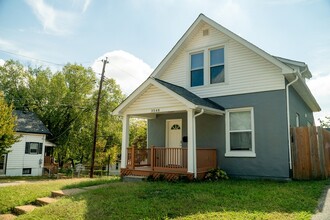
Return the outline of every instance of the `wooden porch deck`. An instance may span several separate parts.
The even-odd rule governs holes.
[[[154,147],[147,149],[137,149],[133,147],[127,148],[127,164],[125,169],[121,169],[121,176],[133,175],[140,176],[153,176],[154,178],[158,178],[162,175],[169,180],[173,180],[177,179],[181,176],[186,176],[191,179],[193,178],[193,174],[187,172],[187,148],[174,148]],[[216,149],[197,148],[197,168],[198,178],[203,178],[206,172],[212,168],[216,168],[217,164],[216,157]]]

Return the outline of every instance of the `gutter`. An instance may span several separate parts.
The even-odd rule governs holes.
[[[193,139],[193,155],[194,165],[193,169],[194,173],[194,177],[196,180],[197,176],[197,156],[196,139],[196,118],[201,115],[204,114],[204,109],[201,109],[201,112],[195,115],[194,114],[193,127],[194,136]]]
[[[287,114],[287,123],[288,141],[289,159],[289,169],[292,170],[292,166],[291,149],[291,142],[290,125],[290,113],[289,90],[289,86],[290,86],[296,82],[297,82],[299,78],[298,75],[295,74],[296,77],[295,78],[293,81],[286,85],[286,96]]]

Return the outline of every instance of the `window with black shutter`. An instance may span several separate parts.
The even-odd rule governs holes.
[[[42,143],[34,142],[26,142],[25,153],[26,154],[42,154],[42,149],[43,145]]]

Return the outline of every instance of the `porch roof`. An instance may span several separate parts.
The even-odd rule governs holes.
[[[223,107],[212,101],[207,98],[201,98],[193,93],[182,87],[172,84],[156,78],[153,79],[155,80],[161,84],[174,92],[182,97],[196,105],[211,108],[221,110],[225,110],[224,107]]]
[[[199,110],[204,109],[204,111],[213,114],[224,114],[224,108],[216,103],[206,98],[201,98],[193,93],[184,88],[161,80],[156,78],[151,77],[147,80],[126,99],[113,111],[113,115],[121,115],[128,114],[133,115],[150,114],[173,111],[178,110],[178,108],[182,110],[190,109]],[[165,103],[169,100],[162,97],[166,96],[159,96],[155,98],[157,91],[160,92],[173,100],[175,100],[177,108],[165,106],[157,106],[157,100],[159,104],[160,103]],[[146,98],[149,94],[153,99],[149,98],[146,102]],[[161,108],[156,111],[151,110],[154,108]],[[150,89],[152,87],[158,91],[153,90],[151,93]],[[139,108],[136,108],[136,103],[139,103]],[[160,100],[163,98],[165,100]]]

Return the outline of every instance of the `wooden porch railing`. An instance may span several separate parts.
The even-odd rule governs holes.
[[[44,168],[48,169],[48,173],[58,173],[58,163],[55,163],[52,156],[44,156]]]
[[[135,147],[131,147],[127,149],[127,168],[131,169],[135,169],[136,167],[147,166],[153,170],[158,171],[187,172],[187,167],[188,161],[186,148],[172,148],[156,147],[152,147],[148,149],[136,149]],[[217,164],[216,157],[216,149],[197,149],[197,166],[198,172],[204,172],[210,169],[215,168]]]

